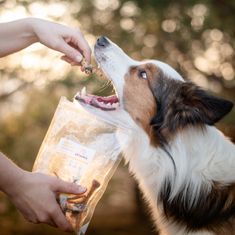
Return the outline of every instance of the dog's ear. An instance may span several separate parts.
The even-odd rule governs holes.
[[[202,123],[212,125],[218,121],[231,111],[232,107],[233,107],[233,103],[224,99],[215,97],[199,87],[189,82],[184,82],[180,87],[177,93],[175,98],[172,102],[170,106],[170,111],[167,116],[169,122],[171,120],[175,123],[171,125],[173,130],[178,127],[182,127],[189,124],[198,124]]]
[[[181,83],[175,83],[169,90],[164,92],[162,95],[165,96],[160,102],[158,101],[156,116],[152,120],[150,124],[153,128],[155,134],[157,134],[158,138],[162,137],[167,138],[167,135],[171,133],[172,135],[178,128],[183,128],[190,125],[205,124],[212,125],[218,121],[226,115],[233,108],[233,103],[224,99],[215,97],[199,87],[189,82],[183,82]]]

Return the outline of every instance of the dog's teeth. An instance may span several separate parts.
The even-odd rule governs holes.
[[[107,107],[111,107],[113,106],[109,103],[107,103],[106,105]]]
[[[83,87],[81,91],[81,95],[82,97],[86,96],[86,87]]]
[[[114,103],[113,102],[112,107],[117,108],[118,107],[118,103]]]

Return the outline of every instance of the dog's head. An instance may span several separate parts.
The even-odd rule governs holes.
[[[97,62],[105,74],[114,84],[116,95],[104,98],[90,95],[79,99],[84,101],[103,110],[110,111],[110,113],[117,112],[121,110],[127,111],[134,121],[144,129],[149,134],[154,134],[160,142],[164,142],[178,130],[190,125],[201,125],[205,124],[212,125],[218,121],[232,109],[233,104],[229,101],[219,98],[213,96],[199,87],[190,82],[186,82],[175,70],[165,63],[155,60],[148,60],[141,62],[136,61],[127,56],[118,46],[105,37],[100,37],[95,46],[95,56]]]

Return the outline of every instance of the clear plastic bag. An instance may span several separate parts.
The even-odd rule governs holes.
[[[60,101],[44,140],[40,148],[38,155],[34,164],[33,171],[56,176],[66,181],[73,182],[84,186],[88,188],[86,195],[80,198],[76,198],[75,195],[60,194],[59,202],[67,218],[72,225],[76,233],[80,235],[85,234],[87,228],[93,214],[96,205],[103,194],[109,181],[118,165],[121,159],[120,151],[120,147],[117,135],[117,126],[101,119],[85,109],[78,103],[74,103],[69,101],[63,96]]]

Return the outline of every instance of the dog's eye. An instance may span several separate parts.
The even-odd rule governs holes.
[[[147,78],[147,74],[145,70],[140,70],[138,75],[140,79],[141,78],[147,80],[148,76]]]

